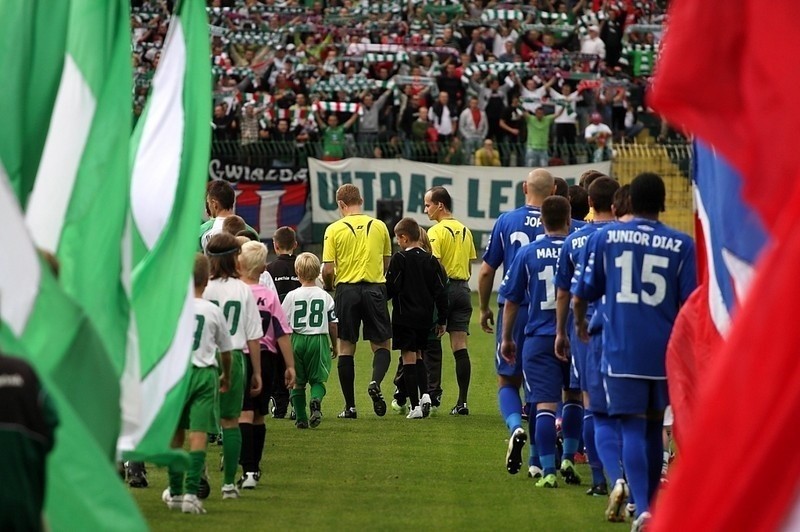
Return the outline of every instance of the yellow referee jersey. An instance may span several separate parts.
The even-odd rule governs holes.
[[[385,224],[381,221],[364,214],[353,214],[345,217],[329,225],[325,231],[322,258],[323,263],[335,263],[335,284],[364,282],[375,283],[384,283],[384,257],[391,256],[391,241]]]
[[[470,261],[476,258],[476,253],[472,234],[468,228],[455,219],[448,218],[440,221],[428,230],[428,234],[434,256],[440,260],[448,277],[457,280],[469,280],[471,273]]]

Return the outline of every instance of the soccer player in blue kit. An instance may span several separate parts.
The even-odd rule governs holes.
[[[603,352],[601,366],[609,416],[619,418],[622,432],[624,469],[637,507],[632,530],[642,530],[650,518],[649,504],[661,480],[663,411],[668,403],[665,363],[666,347],[677,312],[696,286],[696,269],[694,244],[690,237],[658,222],[659,213],[664,211],[666,193],[663,180],[657,174],[645,173],[637,176],[631,184],[630,191],[634,219],[609,225],[599,230],[587,245],[584,271],[573,288],[575,325],[582,340],[588,340],[586,313],[588,303],[606,297],[598,312],[602,313]]]
[[[540,209],[541,203],[555,191],[554,177],[546,169],[535,169],[529,173],[523,185],[525,205],[501,215],[495,223],[483,256],[483,261],[479,274],[479,293],[481,325],[484,332],[493,333],[494,317],[489,305],[496,271],[502,265],[505,274],[520,249],[544,235]],[[510,436],[506,457],[506,470],[512,474],[518,473],[522,464],[522,451],[527,440],[527,435],[522,427],[522,404],[519,392],[522,382],[522,364],[521,355],[510,365],[500,355],[500,344],[502,339],[504,298],[500,295],[498,299],[498,312],[496,332],[497,339],[495,360],[498,377],[498,401],[501,414],[508,428]],[[514,331],[514,336],[520,355],[524,344],[524,328],[527,321],[527,301],[522,301]]]
[[[555,346],[556,356],[563,360],[571,360],[570,385],[572,389],[581,389],[583,397],[583,438],[592,474],[592,485],[587,492],[588,495],[607,495],[607,487],[603,473],[603,469],[594,442],[594,417],[590,409],[585,366],[588,345],[577,338],[570,309],[570,287],[575,270],[580,267],[580,255],[590,235],[602,226],[615,221],[612,211],[612,204],[615,192],[620,188],[619,182],[604,176],[593,181],[588,190],[590,207],[594,209],[595,214],[592,222],[586,224],[566,238],[558,262],[555,280],[557,290],[556,305],[557,328]],[[564,418],[578,406],[567,402],[564,406]],[[593,305],[589,313],[593,313]]]
[[[536,483],[536,487],[557,488],[556,469],[556,407],[569,383],[569,364],[556,358],[554,350],[556,327],[556,291],[554,279],[558,258],[565,239],[569,232],[570,208],[568,200],[560,196],[551,196],[542,203],[541,216],[546,236],[521,249],[508,271],[500,288],[500,295],[505,298],[501,347],[500,353],[506,363],[513,364],[521,354],[528,402],[536,405],[535,424],[535,444],[543,472],[542,478]],[[524,328],[525,340],[523,348],[519,351],[514,340],[514,327],[520,306],[525,301],[529,302],[527,320]]]

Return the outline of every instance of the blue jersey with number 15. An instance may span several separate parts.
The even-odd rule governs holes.
[[[523,300],[528,300],[528,320],[525,327],[525,334],[529,336],[556,335],[556,288],[554,282],[556,266],[564,241],[563,237],[545,236],[522,249],[517,255],[512,265],[507,272],[500,289],[500,294],[507,300],[521,305]]]
[[[678,310],[696,286],[695,247],[690,237],[656,221],[637,218],[628,222],[612,224],[597,231],[587,243],[584,269],[573,290],[576,296],[593,302],[605,295],[605,302],[597,311],[602,314],[604,347],[601,369],[605,375],[653,379],[666,379],[665,362],[666,348]]]
[[[498,269],[502,265],[504,269],[503,274],[507,273],[520,249],[542,237],[544,233],[544,228],[541,219],[541,213],[539,208],[525,205],[507,213],[503,213],[497,220],[494,226],[482,258],[491,268]],[[499,293],[498,298],[498,304],[504,303],[504,297]],[[527,304],[527,299],[526,301],[520,304]]]

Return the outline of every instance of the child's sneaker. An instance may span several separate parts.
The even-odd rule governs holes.
[[[424,418],[422,409],[420,406],[416,406],[418,407],[413,408],[406,417],[408,418],[406,419],[420,419]]]
[[[423,416],[425,419],[430,415],[431,411],[432,402],[429,394],[423,394],[420,400],[420,406],[422,410]]]
[[[207,512],[203,507],[202,502],[196,495],[192,494],[187,494],[183,496],[181,509],[183,513],[194,514],[204,514]]]
[[[310,403],[310,411],[309,424],[311,428],[315,428],[320,425],[322,416],[321,411],[321,403],[319,399],[312,399]]]
[[[184,495],[178,495],[172,496],[168,486],[162,493],[162,500],[167,506],[171,510],[181,509]]]
[[[239,491],[237,487],[233,484],[226,484],[221,487],[223,501],[225,499],[239,499]]]

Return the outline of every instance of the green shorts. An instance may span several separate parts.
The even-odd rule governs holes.
[[[216,433],[218,429],[218,418],[217,414],[218,408],[219,373],[217,367],[191,367],[190,372],[189,388],[179,423],[179,428],[208,433]]]
[[[220,393],[220,418],[227,419],[238,419],[242,411],[245,386],[244,355],[241,350],[232,350],[232,354],[230,384],[228,392]]]
[[[301,386],[327,382],[331,367],[331,351],[329,338],[327,334],[305,335],[292,333],[292,346],[294,354],[296,378],[296,385]]]

